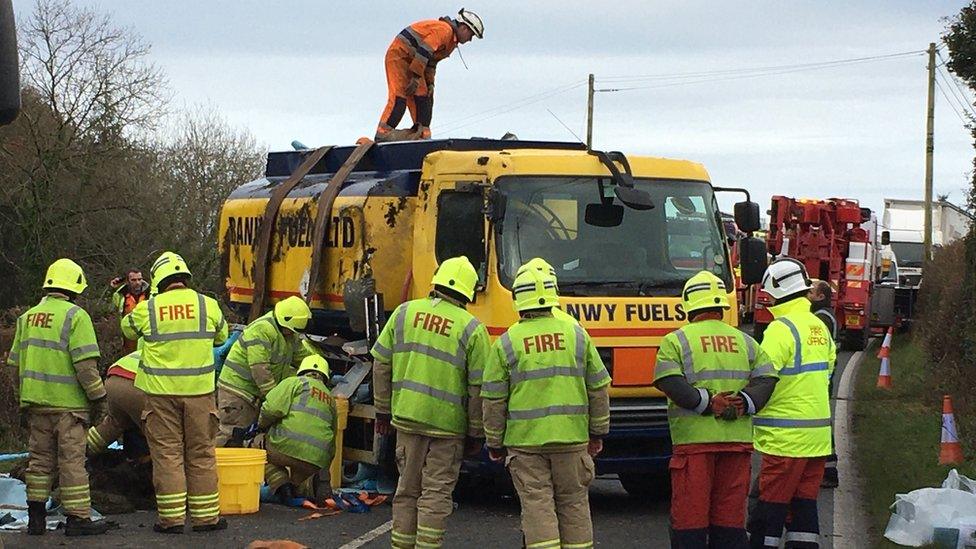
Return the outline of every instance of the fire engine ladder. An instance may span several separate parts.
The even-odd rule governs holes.
[[[293,173],[280,185],[273,191],[262,216],[253,250],[254,254],[252,270],[253,290],[251,307],[249,313],[249,323],[255,320],[262,314],[266,293],[266,284],[269,265],[268,261],[274,224],[282,202],[304,177],[324,156],[333,146],[324,146],[312,151]]]

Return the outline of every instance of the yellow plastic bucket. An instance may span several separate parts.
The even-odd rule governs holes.
[[[334,436],[336,452],[332,462],[329,467],[331,488],[335,490],[341,487],[342,477],[343,446],[344,438],[344,431],[347,425],[349,406],[349,401],[345,398],[336,398],[337,418],[337,425],[336,432]]]
[[[216,448],[216,457],[219,486],[219,495],[220,513],[226,515],[255,513],[259,510],[260,498],[260,488],[264,481],[264,466],[266,462],[266,451],[262,449],[240,448]]]

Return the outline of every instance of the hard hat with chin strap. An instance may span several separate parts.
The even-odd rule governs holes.
[[[458,13],[458,17],[457,21],[466,25],[470,28],[475,36],[480,39],[483,39],[484,35],[484,25],[482,19],[475,13],[462,8]]]
[[[731,306],[728,299],[725,283],[716,275],[708,271],[703,270],[693,276],[685,283],[682,293],[683,308],[687,314],[703,309],[718,308],[727,309]]]
[[[467,298],[468,302],[473,301],[478,281],[478,273],[465,255],[447,259],[441,263],[432,278],[432,284],[454,291]]]
[[[312,316],[310,308],[305,301],[296,296],[291,296],[277,303],[274,308],[274,317],[279,326],[298,332],[301,332],[305,330]]]
[[[521,273],[514,280],[512,290],[515,310],[520,312],[528,310],[552,308],[558,306],[557,282],[555,277],[542,272],[534,268],[521,269]]]
[[[300,375],[306,372],[317,372],[327,379],[330,375],[330,368],[326,359],[320,355],[314,354],[304,358],[301,363],[295,375]]]
[[[808,276],[805,266],[798,260],[791,258],[781,258],[770,264],[765,273],[762,280],[762,289],[774,298],[778,299],[809,290],[813,284]]]
[[[87,281],[82,268],[76,263],[70,259],[62,258],[52,263],[47,270],[42,288],[50,290],[63,290],[77,294],[81,294],[87,286]]]

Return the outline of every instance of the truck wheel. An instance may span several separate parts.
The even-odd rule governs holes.
[[[845,330],[843,337],[843,347],[845,350],[856,351],[861,351],[867,346],[868,338],[868,329],[864,329],[860,330]]]
[[[764,332],[768,324],[757,323],[753,325],[753,338],[758,342],[762,342]]]
[[[670,476],[668,472],[661,474],[631,473],[620,473],[618,477],[624,489],[630,497],[651,500],[666,500],[670,499],[671,491]]]

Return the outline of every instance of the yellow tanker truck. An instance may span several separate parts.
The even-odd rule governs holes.
[[[719,189],[712,186],[704,167],[694,162],[592,151],[573,143],[463,139],[378,144],[366,141],[356,146],[269,153],[265,177],[236,188],[222,207],[219,234],[222,265],[230,301],[241,315],[253,318],[279,299],[298,294],[310,302],[314,313],[310,335],[344,377],[352,408],[345,436],[345,458],[375,463],[378,443],[372,432],[368,347],[388,313],[403,301],[426,295],[439,260],[465,254],[480,272],[477,300],[469,307],[495,338],[516,320],[509,289],[519,265],[534,257],[543,257],[557,269],[562,308],[577,318],[592,336],[613,378],[611,393],[611,430],[597,464],[599,474],[616,474],[630,494],[654,490],[670,454],[665,398],[651,384],[656,353],[661,337],[686,322],[679,295],[686,279],[705,268],[724,278],[733,305],[725,320],[736,324],[735,290],[729,252],[714,194]],[[767,257],[761,241],[747,239],[739,255],[744,279],[759,279]],[[747,200],[736,204],[736,222],[746,232],[758,228],[758,205]],[[465,469],[491,468],[490,464],[470,462]]]

